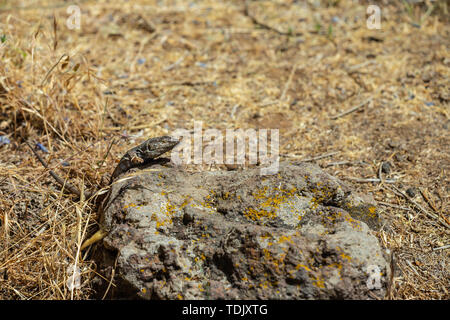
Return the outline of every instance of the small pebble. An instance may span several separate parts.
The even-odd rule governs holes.
[[[139,58],[137,61],[138,64],[141,65],[145,63],[146,61],[146,59],[144,58]]]
[[[183,224],[186,225],[187,225],[194,221],[195,218],[194,218],[193,214],[189,212],[185,212],[183,216]]]
[[[411,187],[407,189],[406,192],[406,193],[409,197],[414,198],[416,194],[416,191],[414,187]]]
[[[6,144],[10,144],[10,140],[5,136],[0,136],[0,145]]]
[[[340,20],[341,19],[337,16],[333,16],[331,20],[332,20],[333,23],[338,23]]]
[[[386,161],[388,162],[383,162],[382,164],[381,171],[386,174],[389,174],[391,170],[392,166],[390,162]]]
[[[196,66],[203,67],[201,68],[206,68],[207,66],[207,64],[202,62],[196,62]]]

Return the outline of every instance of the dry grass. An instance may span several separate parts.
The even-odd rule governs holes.
[[[102,175],[111,172],[116,160],[132,145],[150,136],[169,134],[177,128],[193,129],[193,121],[203,121],[203,128],[280,128],[280,152],[288,159],[305,159],[331,154],[315,161],[329,172],[355,185],[358,190],[372,194],[376,200],[386,203],[379,208],[389,223],[378,235],[383,244],[395,252],[396,270],[390,299],[449,299],[449,227],[449,141],[448,128],[450,61],[448,53],[450,34],[447,1],[437,1],[432,11],[427,1],[409,5],[405,2],[375,1],[382,7],[382,30],[368,30],[365,23],[367,3],[348,1],[303,1],[249,1],[247,16],[243,1],[147,1],[141,0],[125,2],[81,1],[81,30],[67,29],[67,2],[43,1],[1,1],[0,7],[0,134],[11,142],[0,146],[0,299],[85,299],[91,297],[95,265],[86,255],[80,255],[78,247],[96,220],[92,203],[62,193],[26,147],[24,140],[41,143],[50,151],[45,155],[50,167],[76,186],[91,190],[99,189]],[[68,269],[73,263],[81,268],[83,286],[73,292],[67,289]],[[399,193],[412,187],[419,191],[412,202]],[[380,175],[380,167],[385,160],[392,163],[391,173]],[[356,182],[350,178],[367,179],[382,178],[380,182]],[[107,154],[113,137],[119,140]]]

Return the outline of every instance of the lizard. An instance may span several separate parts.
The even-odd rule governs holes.
[[[130,149],[123,155],[112,174],[109,183],[110,186],[117,177],[131,169],[153,161],[161,155],[173,149],[173,148],[181,141],[173,137],[167,136],[162,136],[149,139],[137,146]],[[60,176],[50,169],[48,165],[35,149],[25,140],[25,142],[32,151],[38,160],[61,187],[65,188],[75,195],[81,198],[81,193],[78,188],[63,180]],[[91,237],[84,242],[79,250],[83,250],[90,245],[104,238],[108,233],[100,227],[100,229]],[[109,191],[105,198],[101,203],[99,207],[100,215],[102,214],[103,207],[103,203],[108,200]],[[86,198],[90,199],[96,193],[92,192],[86,193]]]

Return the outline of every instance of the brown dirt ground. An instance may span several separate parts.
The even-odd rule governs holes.
[[[96,217],[91,204],[61,193],[59,188],[26,147],[24,140],[43,144],[49,151],[45,156],[51,167],[74,184],[90,190],[98,188],[105,173],[111,172],[116,160],[131,146],[149,136],[169,134],[177,128],[193,129],[193,121],[203,121],[203,128],[279,128],[282,159],[301,160],[333,153],[315,162],[332,174],[346,180],[360,191],[372,194],[388,224],[377,234],[381,242],[394,253],[395,276],[387,299],[449,299],[449,177],[449,123],[450,33],[447,1],[434,2],[433,12],[429,0],[409,5],[401,2],[375,1],[382,9],[381,31],[366,28],[366,1],[248,1],[247,12],[243,0],[215,1],[80,1],[81,28],[73,31],[66,26],[68,2],[44,1],[4,1],[0,5],[0,135],[9,139],[9,144],[0,144],[0,299],[85,299],[93,296],[92,281],[96,267],[86,254],[78,255],[77,246],[94,226]],[[68,267],[75,262],[82,270],[82,288],[71,293],[67,288]],[[392,164],[390,173],[382,173],[381,178],[396,181],[370,182],[356,179],[380,178],[380,165],[386,161]],[[416,191],[413,199],[407,199],[400,194],[411,188]],[[369,101],[345,116],[341,114],[365,101]],[[118,141],[108,152],[113,137]]]

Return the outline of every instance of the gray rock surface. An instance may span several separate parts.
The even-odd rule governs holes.
[[[365,202],[343,183],[314,165],[281,163],[278,175],[261,176],[258,169],[190,173],[179,169],[157,165],[126,178],[122,178],[114,184],[101,223],[110,232],[95,252],[100,272],[106,279],[110,279],[113,266],[115,271],[115,287],[110,288],[111,298],[173,299],[368,299],[384,297],[389,268],[378,241],[372,232],[381,226],[375,206]],[[104,280],[100,287],[104,289],[108,283]]]

